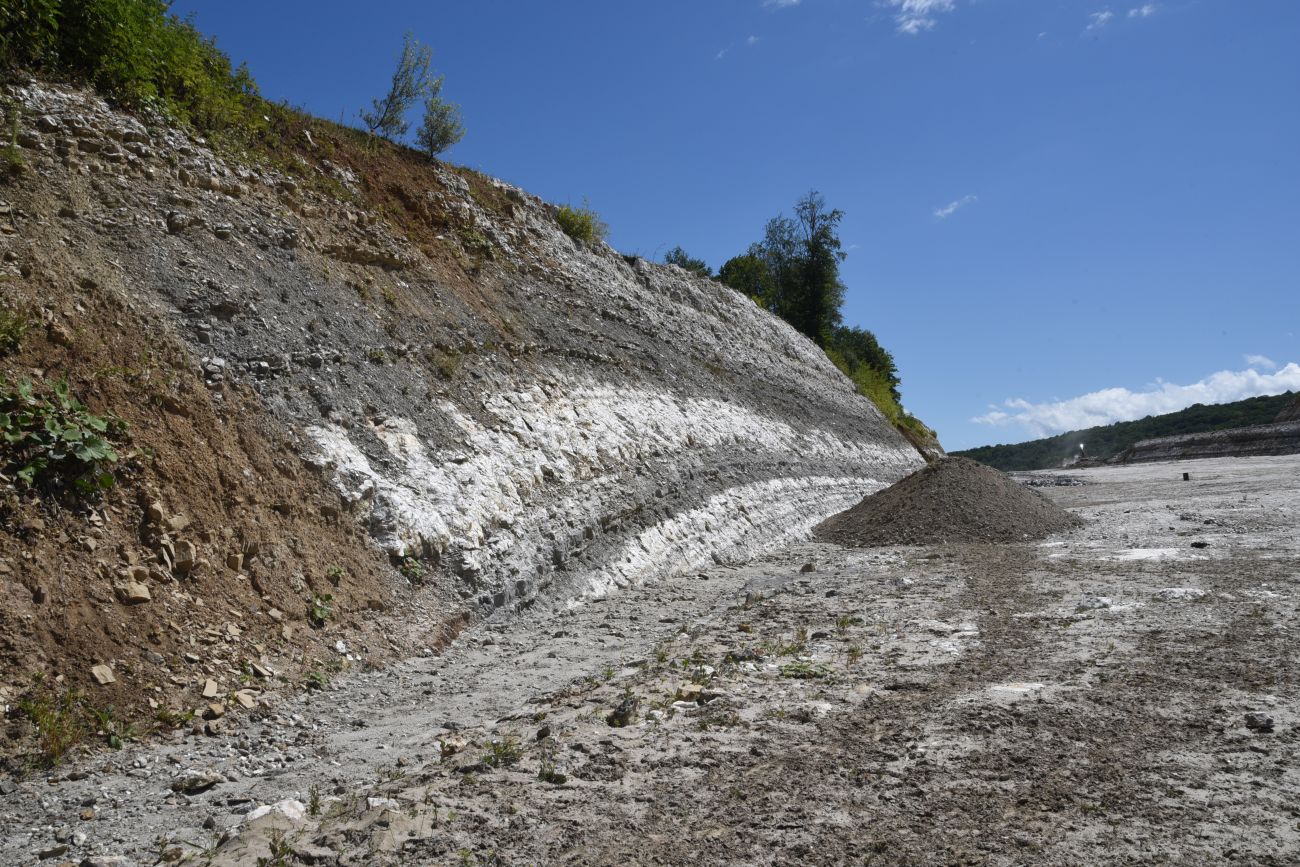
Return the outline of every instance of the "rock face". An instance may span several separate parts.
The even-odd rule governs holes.
[[[1300,453],[1300,420],[1215,431],[1150,439],[1137,442],[1114,460],[1119,463],[1179,460],[1215,457],[1235,457],[1279,455]]]
[[[1297,396],[1295,400],[1287,407],[1282,410],[1275,419],[1276,422],[1300,421],[1300,396]]]
[[[107,263],[89,278],[133,308],[154,310],[187,344],[208,388],[218,395],[244,389],[258,393],[272,423],[294,432],[301,456],[324,472],[340,494],[339,522],[356,524],[396,560],[409,577],[454,583],[464,599],[489,609],[545,598],[569,599],[755,554],[808,533],[817,522],[919,468],[924,461],[812,343],[726,286],[565,236],[554,220],[555,207],[501,182],[408,157],[386,163],[331,147],[326,154],[309,135],[291,160],[297,172],[227,164],[200,141],[158,124],[118,114],[84,92],[32,85],[10,89],[30,119],[28,156],[38,163],[22,203],[23,215],[68,239],[81,261]]]

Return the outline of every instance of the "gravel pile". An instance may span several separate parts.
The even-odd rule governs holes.
[[[1000,471],[965,458],[949,456],[868,497],[855,506],[822,522],[814,531],[818,539],[852,547],[975,541],[1003,542],[1042,538],[1080,524],[1079,520],[1038,493],[1019,484]]]

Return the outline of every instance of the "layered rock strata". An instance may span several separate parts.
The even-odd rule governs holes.
[[[34,84],[10,89],[24,109],[20,142],[29,173],[5,217],[16,260],[40,262],[42,245],[58,245],[75,257],[87,281],[174,326],[215,395],[243,387],[259,394],[272,422],[292,432],[302,458],[320,467],[340,492],[340,519],[359,522],[414,580],[446,580],[487,609],[545,599],[568,600],[720,561],[743,560],[807,533],[818,522],[923,465],[922,459],[812,343],[744,297],[717,283],[568,237],[555,222],[555,208],[507,184],[405,155],[381,165],[304,132],[282,168],[235,165],[158,119],[123,116],[84,92]]]
[[[1136,443],[1115,459],[1120,463],[1179,460],[1216,457],[1238,457],[1300,454],[1300,421],[1283,422],[1143,440]]]

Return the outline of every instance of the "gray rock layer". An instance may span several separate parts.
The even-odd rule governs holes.
[[[1119,456],[1117,462],[1128,463],[1193,459],[1197,458],[1283,455],[1300,453],[1300,421],[1283,422],[1143,440],[1136,443]]]
[[[487,608],[593,594],[718,562],[743,560],[806,534],[815,523],[918,468],[923,461],[811,342],[740,295],[716,283],[568,238],[556,225],[553,207],[507,184],[485,181],[495,205],[474,191],[463,172],[430,167],[430,188],[402,193],[442,219],[435,241],[416,245],[360,203],[365,180],[326,159],[302,160],[313,184],[264,167],[232,165],[195,140],[157,121],[120,115],[87,93],[35,84],[10,90],[23,105],[25,155],[35,169],[24,181],[16,227],[33,247],[53,235],[76,250],[101,288],[174,324],[214,392],[243,383],[257,390],[274,420],[295,432],[303,454],[333,480],[351,518],[394,558],[414,557]]]

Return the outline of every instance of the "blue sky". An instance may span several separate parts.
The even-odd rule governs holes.
[[[385,87],[405,30],[432,46],[447,98],[461,105],[468,135],[448,156],[558,202],[588,199],[609,223],[614,247],[656,259],[677,243],[716,267],[760,236],[765,222],[813,187],[844,212],[846,320],[873,330],[899,362],[906,406],[938,430],[948,449],[1025,439],[1081,426],[1300,386],[1300,4],[1291,0],[1167,0],[1111,3],[1068,0],[764,0],[377,2],[186,0],[173,4],[237,60],[247,60],[265,95],[348,121]]]

